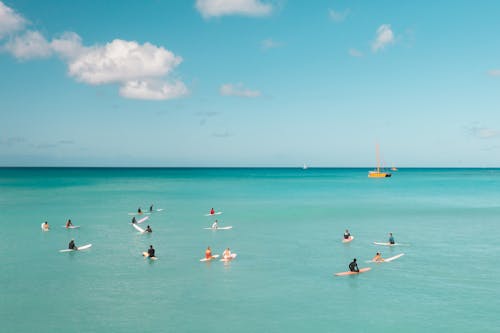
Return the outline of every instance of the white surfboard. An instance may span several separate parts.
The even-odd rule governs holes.
[[[76,226],[72,225],[67,227],[66,226],[62,226],[63,228],[70,229],[76,229],[80,228],[80,226]]]
[[[224,212],[220,211],[218,212],[213,213],[215,214],[211,214],[209,213],[210,214],[205,214],[205,216],[213,216],[220,215]]]
[[[385,260],[381,261],[377,261],[371,260],[365,262],[374,263],[379,263],[390,262],[403,256],[404,254],[405,253],[401,253],[392,257],[386,258],[382,258]]]
[[[148,252],[142,252],[143,257],[145,257],[145,259],[155,260],[159,259],[155,256],[156,257],[149,257],[149,256]]]
[[[75,249],[67,249],[61,250],[58,252],[71,252],[85,250],[91,247],[93,245],[92,244],[88,244],[81,246],[77,247],[76,251]]]
[[[143,229],[137,225],[133,223],[132,222],[132,226],[138,231],[142,233],[145,233],[145,229]]]
[[[228,226],[224,227],[219,227],[215,228],[209,227],[203,229],[210,230],[228,230],[234,228],[231,226]]]
[[[142,223],[150,218],[149,216],[146,216],[138,220],[137,221],[136,223],[138,224]]]
[[[396,243],[392,244],[388,242],[374,242],[375,245],[388,246],[406,246],[409,244]]]
[[[220,261],[227,262],[232,260],[236,258],[237,256],[237,254],[236,253],[232,253],[230,256],[230,258],[224,258],[220,259]]]
[[[208,258],[204,258],[200,259],[200,262],[204,262],[211,261],[211,260],[219,258],[219,256],[220,255],[216,254],[214,255],[210,258],[206,259]]]

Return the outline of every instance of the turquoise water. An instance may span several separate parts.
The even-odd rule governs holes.
[[[498,332],[500,328],[500,169],[401,169],[390,179],[368,179],[365,169],[62,169],[0,168],[0,215],[3,226],[0,236],[1,264],[0,328],[2,332],[197,332],[341,332],[383,332],[396,329],[401,332]],[[129,224],[131,217],[126,214],[151,205],[166,211],[152,214],[149,222],[154,232],[150,235],[140,235]],[[219,255],[227,246],[239,256],[227,265],[219,261],[199,263],[208,244]],[[344,271],[355,256],[362,267],[371,266],[371,271],[357,276],[335,277],[333,273]],[[215,231],[202,229],[211,225],[213,218],[204,216],[211,207],[224,212],[218,218],[220,226],[233,225],[233,230]],[[394,262],[376,265],[365,263],[379,250],[385,258],[403,251],[406,255]],[[74,253],[59,253],[72,237],[78,245],[93,243],[91,250]],[[409,245],[384,249],[373,245],[373,241],[386,241],[388,232],[393,232],[397,242]],[[150,244],[155,246],[159,260],[152,262],[140,257]],[[356,238],[349,244],[341,243],[342,233],[347,227]],[[81,229],[69,230],[61,227],[69,217]],[[39,225],[47,219],[52,231],[42,232]]]

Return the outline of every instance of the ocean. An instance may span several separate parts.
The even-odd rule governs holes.
[[[368,179],[366,169],[272,168],[0,168],[0,214],[2,225],[0,236],[0,332],[7,332],[249,332],[385,332],[393,330],[404,332],[500,332],[500,169],[401,169],[386,179]],[[147,210],[151,204],[165,210],[151,214],[147,222],[153,230],[153,234],[140,234],[130,225],[133,211]],[[208,245],[219,255],[228,247],[239,256],[231,262],[200,262]],[[358,275],[337,277],[333,273],[346,271],[352,258],[357,258],[359,267],[371,267],[371,271]],[[366,263],[378,250],[386,258],[404,252],[398,260],[380,264]],[[73,237],[77,246],[92,243],[90,250],[60,254]],[[377,246],[372,242],[386,242],[390,231],[402,246]],[[141,253],[154,245],[158,260],[143,259]],[[234,226],[231,230],[205,230],[216,218],[221,226]],[[340,241],[346,228],[356,238],[346,245]],[[68,218],[81,228],[69,230],[63,227]],[[52,230],[43,233],[40,224],[47,220]],[[223,213],[215,217],[205,216],[212,208]]]

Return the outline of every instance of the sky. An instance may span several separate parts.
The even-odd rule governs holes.
[[[252,167],[375,167],[377,144],[383,165],[401,167],[500,167],[500,2],[494,0],[388,1],[212,0],[71,0],[0,0],[0,166]]]

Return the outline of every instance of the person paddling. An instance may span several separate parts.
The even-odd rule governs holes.
[[[148,225],[145,230],[144,232],[147,232],[152,233],[152,230],[149,225]]]
[[[374,262],[381,262],[386,261],[381,257],[381,253],[379,252],[377,252],[375,256],[372,260]]]

